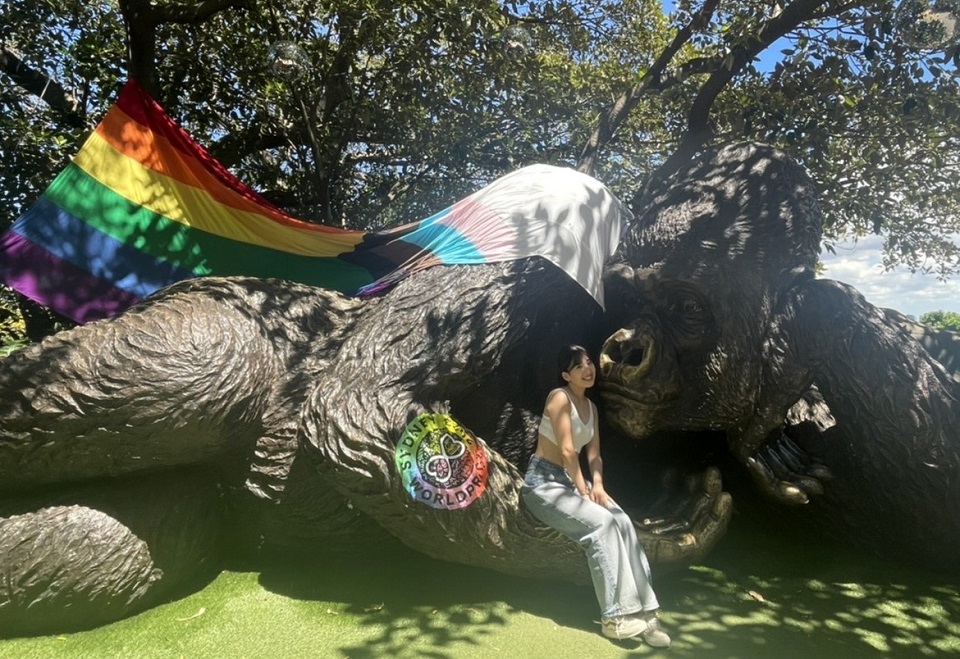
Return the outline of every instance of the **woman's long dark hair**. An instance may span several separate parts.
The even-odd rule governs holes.
[[[566,381],[562,377],[562,373],[567,372],[580,363],[585,355],[589,359],[589,353],[583,346],[573,344],[562,347],[559,352],[557,361],[558,369],[557,376],[561,387],[567,385]]]

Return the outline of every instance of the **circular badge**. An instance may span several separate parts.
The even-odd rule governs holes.
[[[425,413],[420,415],[406,427],[397,444],[395,456],[397,467],[401,475],[403,486],[414,499],[437,509],[459,509],[468,506],[484,492],[487,483],[488,463],[484,449],[472,435],[449,415]]]

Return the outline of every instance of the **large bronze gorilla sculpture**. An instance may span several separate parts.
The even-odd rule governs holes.
[[[732,507],[717,470],[704,462],[699,439],[725,433],[729,452],[771,501],[796,505],[800,515],[876,551],[949,569],[960,546],[960,511],[943,503],[960,500],[959,384],[931,354],[950,337],[925,347],[910,336],[907,320],[877,309],[846,285],[813,278],[822,221],[811,185],[803,170],[780,151],[743,144],[708,154],[644,207],[606,273],[607,314],[561,270],[537,258],[497,265],[435,268],[416,274],[380,297],[360,300],[284,281],[210,278],[176,284],[120,316],[50,337],[0,362],[0,625],[5,634],[41,633],[95,625],[133,613],[179,593],[218,565],[219,548],[309,547],[372,519],[409,546],[433,556],[523,575],[588,579],[580,547],[537,525],[519,503],[518,490],[558,346],[574,340],[601,349],[601,403],[612,426],[605,434],[609,471],[635,487],[613,491],[633,503],[645,546],[655,563],[682,565],[702,558],[727,527]],[[489,478],[484,494],[460,510],[434,509],[411,498],[394,463],[395,447],[407,423],[422,411],[447,411],[486,442]],[[651,468],[674,458],[697,472],[673,491]]]

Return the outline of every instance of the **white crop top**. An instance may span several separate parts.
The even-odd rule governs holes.
[[[571,429],[573,444],[577,454],[593,437],[594,431],[593,406],[590,402],[590,412],[587,422],[583,422],[573,401],[565,389],[559,389],[567,396],[571,411]],[[551,420],[545,413],[539,425],[539,433],[555,444],[558,444]]]

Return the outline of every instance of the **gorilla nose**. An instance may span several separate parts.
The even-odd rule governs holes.
[[[630,371],[629,375],[634,378],[643,375],[651,366],[654,355],[654,345],[652,339],[645,335],[638,335],[633,329],[620,329],[606,340],[601,350],[600,359],[600,371],[605,376],[610,376],[618,367]]]

